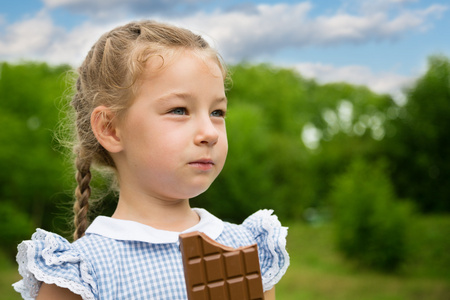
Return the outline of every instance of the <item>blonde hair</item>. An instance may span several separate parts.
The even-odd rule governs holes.
[[[91,195],[91,166],[115,168],[114,162],[108,152],[99,144],[91,128],[91,114],[96,107],[103,105],[109,108],[116,116],[120,116],[127,108],[137,89],[136,82],[143,71],[147,60],[152,56],[161,56],[166,53],[185,49],[204,52],[208,56],[216,60],[226,78],[226,69],[218,53],[200,36],[186,29],[176,27],[171,25],[158,23],[153,21],[139,21],[118,27],[103,35],[93,46],[82,64],[78,69],[78,77],[76,81],[76,92],[71,103],[75,111],[76,137],[76,143],[74,147],[77,185],[75,192],[76,199],[73,207],[74,215],[74,240],[83,236],[88,225],[89,200]]]

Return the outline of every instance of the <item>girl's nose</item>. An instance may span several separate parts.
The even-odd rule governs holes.
[[[219,136],[219,132],[215,125],[209,117],[208,118],[204,118],[204,119],[197,122],[197,129],[196,127],[197,132],[195,138],[195,144],[200,145],[210,145],[210,146],[214,145],[218,142]]]

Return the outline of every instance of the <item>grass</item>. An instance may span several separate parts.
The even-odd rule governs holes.
[[[277,298],[284,300],[325,300],[413,300],[417,299],[450,300],[450,216],[421,217],[415,224],[411,224],[410,251],[408,260],[400,270],[394,274],[389,274],[377,272],[363,268],[350,261],[343,259],[335,249],[333,243],[332,228],[329,224],[313,227],[303,224],[291,224],[288,237],[288,250],[291,256],[291,265],[287,273],[277,286]]]
[[[0,251],[0,298],[4,300],[22,299],[19,294],[15,292],[11,285],[15,282],[21,279],[18,273],[16,264],[8,258],[6,256],[3,252]]]
[[[286,300],[414,300],[450,300],[450,216],[434,216],[419,218],[415,224],[411,224],[412,231],[409,259],[402,269],[394,274],[381,273],[362,268],[352,262],[343,259],[335,249],[333,245],[332,227],[328,224],[317,226],[309,226],[302,223],[289,223],[288,248],[291,258],[291,264],[286,274],[277,286],[277,299]],[[0,291],[1,299],[8,300],[15,300],[22,298],[12,289],[11,284],[20,279],[14,262],[9,261],[0,251]]]

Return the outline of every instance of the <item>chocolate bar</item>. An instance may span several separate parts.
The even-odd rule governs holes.
[[[180,248],[182,255],[187,292],[189,300],[207,300],[211,299],[218,300],[255,300],[264,299],[262,280],[256,243],[247,247],[234,248],[225,246],[213,240],[203,233],[199,232],[184,233],[179,236],[180,244]]]

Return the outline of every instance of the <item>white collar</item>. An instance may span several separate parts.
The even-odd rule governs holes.
[[[196,208],[191,209],[199,215],[200,219],[199,223],[188,229],[182,232],[169,231],[156,229],[147,225],[133,221],[117,219],[104,216],[98,216],[86,230],[86,234],[97,234],[106,237],[118,240],[137,241],[159,244],[172,243],[177,243],[179,234],[188,232],[197,231],[203,232],[211,238],[215,239],[222,233],[224,226],[223,221],[219,219],[204,209]]]

